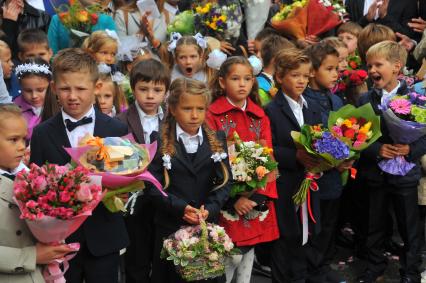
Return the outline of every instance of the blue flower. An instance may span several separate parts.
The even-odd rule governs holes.
[[[318,139],[314,142],[314,147],[317,152],[321,154],[326,153],[330,154],[332,157],[338,160],[342,160],[348,158],[349,156],[350,151],[348,146],[343,142],[336,138],[329,132],[324,132],[322,136],[322,138]]]

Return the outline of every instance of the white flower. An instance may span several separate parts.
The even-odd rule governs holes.
[[[226,159],[227,155],[225,152],[216,152],[210,157],[214,160],[215,164],[216,162],[220,162],[225,159]]]
[[[211,253],[208,257],[210,261],[217,261],[219,258],[219,256],[217,252],[212,252],[214,253]]]
[[[168,170],[172,169],[171,168],[171,159],[170,155],[166,154],[164,154],[162,158],[163,162],[163,166]]]

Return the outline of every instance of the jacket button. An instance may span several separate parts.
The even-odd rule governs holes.
[[[23,233],[22,232],[21,230],[17,230],[16,233],[17,236],[19,236]]]

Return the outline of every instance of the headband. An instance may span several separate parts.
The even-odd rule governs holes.
[[[168,47],[168,51],[173,52],[176,48],[177,43],[180,38],[182,38],[182,36],[181,34],[177,32],[173,32],[171,35],[171,39]],[[192,37],[196,40],[198,46],[200,46],[203,50],[207,48],[207,40],[199,33],[198,33]]]
[[[44,74],[50,76],[52,75],[52,73],[49,68],[49,66],[45,64],[29,63],[25,63],[23,64],[19,64],[15,69],[15,74],[16,74],[18,78],[22,75],[28,73]]]

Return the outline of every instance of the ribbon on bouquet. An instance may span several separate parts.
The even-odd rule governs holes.
[[[75,257],[77,253],[80,248],[80,244],[78,243],[73,243],[68,245],[71,246],[75,249],[75,253],[71,253],[60,259],[56,259],[48,264],[44,269],[43,272],[43,276],[46,282],[47,283],[66,283],[66,281],[64,277],[65,272],[68,270],[69,266],[69,260],[70,260]],[[60,267],[61,263],[63,267],[63,271]]]

